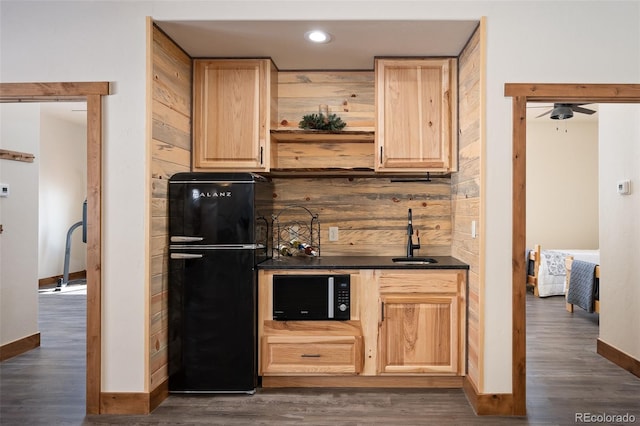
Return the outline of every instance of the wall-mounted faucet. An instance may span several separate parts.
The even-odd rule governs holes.
[[[418,239],[418,243],[414,245],[412,238],[413,234],[412,215],[412,210],[408,208],[408,218],[407,233],[408,237],[407,242],[407,255],[406,253],[407,258],[413,257],[413,251],[416,249],[420,249],[420,244],[419,231],[416,231],[416,235]]]

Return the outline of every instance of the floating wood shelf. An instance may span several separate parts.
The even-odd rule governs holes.
[[[317,170],[340,169],[347,170],[360,169],[373,170],[374,162],[374,132],[369,130],[356,130],[333,132],[306,130],[288,130],[271,130],[271,137],[272,148],[271,167],[272,171],[277,170]]]
[[[271,175],[304,177],[321,176],[358,176],[369,177],[376,176],[410,178],[424,178],[427,172],[408,171],[385,172],[382,176],[374,171],[375,153],[375,131],[365,127],[358,130],[350,130],[334,132],[294,129],[277,129],[271,130]],[[450,177],[450,172],[431,172],[431,177]]]
[[[6,150],[0,149],[0,159],[4,159],[18,161],[33,163],[35,157],[33,154]]]

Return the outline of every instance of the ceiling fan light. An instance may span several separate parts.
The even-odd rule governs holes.
[[[570,106],[561,105],[556,107],[555,107],[551,113],[550,118],[556,120],[561,120],[568,119],[573,117],[573,112]]]

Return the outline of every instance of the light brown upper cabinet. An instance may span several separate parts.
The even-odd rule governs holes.
[[[449,172],[457,170],[457,62],[456,58],[434,59],[375,59],[376,128],[376,149],[375,170],[379,172]]]
[[[277,69],[270,59],[202,59],[194,61],[193,170],[269,171],[270,147],[270,129],[275,126],[277,118]]]

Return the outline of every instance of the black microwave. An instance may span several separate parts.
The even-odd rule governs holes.
[[[350,275],[273,275],[273,320],[350,320]]]

